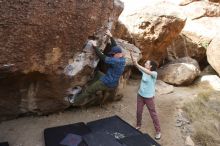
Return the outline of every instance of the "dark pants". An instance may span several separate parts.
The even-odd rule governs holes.
[[[152,98],[145,98],[139,95],[137,95],[137,111],[136,115],[137,121],[137,126],[141,126],[142,117],[143,109],[144,105],[146,104],[147,107],[154,125],[156,132],[160,132],[160,126],[159,121],[156,110],[155,111],[154,97]]]
[[[104,91],[109,89],[109,87],[108,87],[103,83],[102,82],[100,79],[104,74],[101,72],[97,72],[94,78],[86,89],[82,91],[82,93],[77,96],[76,97],[74,103],[74,104],[78,105],[82,105],[86,104],[86,103],[85,99],[90,96],[94,94],[98,91]]]

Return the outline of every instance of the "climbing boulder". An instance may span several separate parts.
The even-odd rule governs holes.
[[[76,71],[74,76],[65,75],[65,69],[69,64],[75,60],[79,59],[80,55],[84,53],[86,43],[88,39],[95,39],[99,41],[100,48],[104,49],[106,38],[104,36],[106,29],[111,29],[114,25],[123,9],[123,4],[118,0],[111,0],[79,1],[75,0],[67,1],[50,1],[46,0],[40,1],[34,0],[30,1],[24,0],[16,0],[12,1],[2,0],[0,6],[0,52],[0,120],[3,120],[16,117],[22,114],[48,114],[57,111],[63,110],[70,105],[63,99],[66,95],[66,90],[73,84],[77,83],[82,85],[86,85],[97,64],[93,64],[97,59],[96,54],[90,55],[91,62],[87,65],[84,65],[82,69]]]

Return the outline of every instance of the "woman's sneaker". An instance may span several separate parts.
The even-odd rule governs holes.
[[[140,130],[142,128],[139,126],[134,127],[138,130]]]
[[[161,136],[161,135],[160,131],[159,133],[156,133],[155,138],[156,140],[160,140]]]
[[[82,91],[82,88],[79,86],[75,86],[77,87],[71,88],[72,89],[68,90],[68,94],[70,95],[67,96],[70,103],[73,104],[75,101],[76,96]]]

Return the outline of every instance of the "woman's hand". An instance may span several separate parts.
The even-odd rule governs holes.
[[[133,65],[135,65],[135,62],[132,54],[132,50],[130,49],[129,48],[130,55]]]
[[[137,66],[138,64],[137,59],[135,58],[133,58],[132,52],[131,48],[129,51],[130,53],[131,59],[134,65]]]
[[[134,59],[134,63],[137,67],[138,63],[137,59]]]

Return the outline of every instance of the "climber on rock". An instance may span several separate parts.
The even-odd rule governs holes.
[[[110,37],[111,43],[111,50],[108,54],[111,56],[107,56],[103,54],[97,46],[96,43],[96,41],[91,41],[94,49],[98,57],[102,60],[107,64],[109,64],[106,74],[103,73],[99,71],[96,74],[92,82],[94,82],[92,84],[87,87],[82,91],[81,92],[82,88],[78,86],[77,86],[72,89],[70,94],[68,97],[69,102],[74,105],[82,105],[87,104],[83,102],[85,98],[94,94],[98,91],[103,91],[115,88],[118,86],[119,79],[123,72],[125,67],[125,59],[120,46],[117,46],[117,45],[109,30],[107,30],[106,33],[106,35]]]

